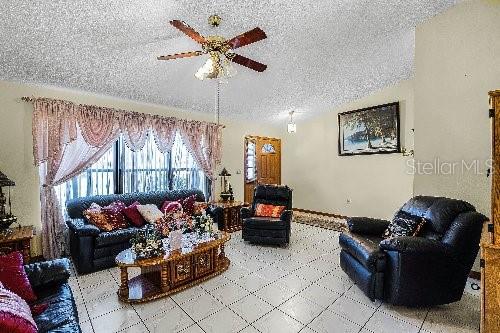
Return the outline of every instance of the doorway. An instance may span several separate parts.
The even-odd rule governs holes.
[[[277,138],[254,136],[246,136],[244,140],[244,202],[251,203],[253,199],[254,188],[259,184],[281,184],[281,140]]]

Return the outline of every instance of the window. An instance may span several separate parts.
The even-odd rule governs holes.
[[[256,180],[256,143],[253,141],[249,139],[246,140],[245,165],[245,178],[246,182],[252,182]]]
[[[197,188],[203,191],[207,199],[209,195],[210,184],[202,170],[198,168],[192,156],[182,142],[179,134],[177,133],[171,152],[164,154],[158,150],[152,135],[149,136],[143,149],[138,152],[133,152],[128,148],[123,139],[119,139],[111,149],[107,152],[94,164],[84,172],[56,188],[60,203],[64,204],[67,200],[79,197],[95,195],[119,193],[145,192],[159,190],[167,190],[189,188]]]

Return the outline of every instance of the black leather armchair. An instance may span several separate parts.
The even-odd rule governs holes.
[[[467,278],[478,252],[483,222],[487,220],[485,216],[477,212],[471,204],[463,201],[440,197],[418,196],[411,199],[397,212],[396,216],[401,212],[427,219],[420,235],[415,237],[398,237],[383,239],[382,235],[390,221],[358,217],[349,218],[347,222],[350,231],[339,235],[339,242],[341,247],[340,260],[341,267],[366,295],[371,299],[380,299],[392,304],[418,307],[451,303],[460,300],[464,290]]]
[[[268,185],[258,185],[254,191],[253,203],[251,207],[245,207],[241,209],[241,216],[243,224],[242,233],[242,238],[247,241],[254,243],[269,244],[273,244],[280,245],[289,243],[291,229],[292,213],[292,191],[288,186]],[[279,205],[286,207],[279,218],[259,217],[255,216],[255,208],[258,203],[265,204]]]
[[[24,267],[31,285],[33,288],[38,299],[37,304],[47,304],[48,308],[39,315],[33,317],[40,333],[54,333],[58,332],[77,333],[81,332],[77,310],[71,288],[67,282],[70,275],[70,264],[68,259],[58,259],[54,260],[25,265]]]

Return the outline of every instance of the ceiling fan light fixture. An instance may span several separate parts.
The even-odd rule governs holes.
[[[202,67],[201,66],[195,74],[195,77],[199,79],[199,80],[212,79],[216,78],[219,76],[220,72],[217,58],[214,62],[214,56],[213,58],[212,54]]]

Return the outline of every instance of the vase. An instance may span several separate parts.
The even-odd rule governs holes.
[[[182,231],[180,230],[174,230],[169,233],[169,239],[170,249],[172,250],[176,250],[181,249],[182,245]]]

